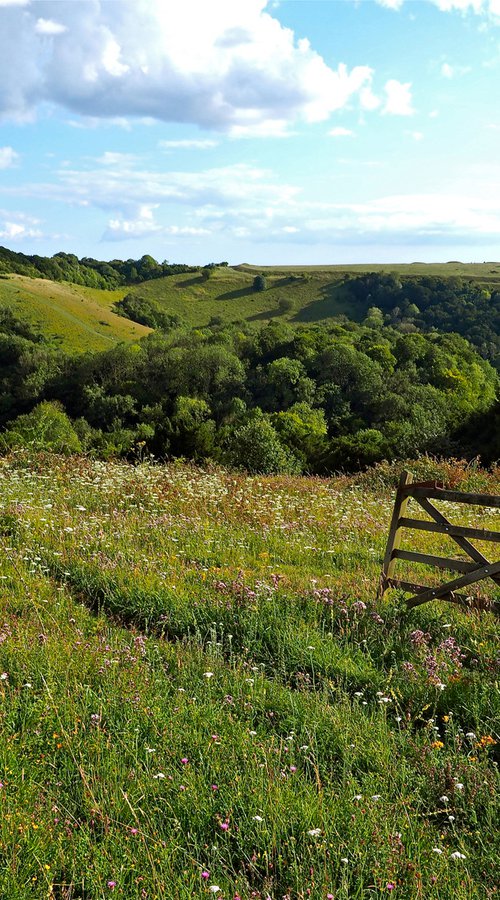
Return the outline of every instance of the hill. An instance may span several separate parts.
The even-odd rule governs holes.
[[[448,603],[433,602],[407,613],[400,593],[375,600],[397,471],[385,466],[357,479],[251,478],[219,470],[20,455],[0,460],[0,713],[2,724],[0,771],[2,858],[0,896],[14,900],[125,898],[174,898],[355,900],[392,895],[411,900],[466,900],[495,897],[500,879],[498,834],[500,718],[498,625],[491,614],[469,613]],[[449,463],[440,468],[426,459],[411,468],[418,479],[437,477],[462,488],[500,493],[500,475]],[[422,551],[441,554],[443,537],[420,532]],[[485,509],[481,524],[499,529],[498,517]]]
[[[205,272],[156,279],[129,289],[131,295],[151,301],[167,312],[179,316],[186,324],[196,327],[206,326],[213,319],[229,322],[241,320],[259,323],[278,317],[294,323],[322,321],[341,315],[354,319],[359,318],[360,312],[353,308],[352,299],[344,289],[344,278],[342,274],[321,270],[308,274],[286,273],[271,271],[266,277],[266,291],[256,291],[253,286],[255,275],[262,270],[248,271],[243,267],[213,269],[208,278]],[[283,309],[279,304],[283,301],[291,306]]]
[[[121,341],[129,342],[138,340],[150,332],[149,328],[117,315],[113,310],[114,303],[122,297],[126,289],[118,289],[113,291],[94,289],[65,282],[53,282],[49,280],[18,275],[0,276],[0,305],[8,307],[52,343],[71,353],[79,353],[90,350],[95,351],[107,349]]]
[[[462,284],[469,285],[474,289],[486,289],[490,292],[500,291],[500,263],[471,264],[454,263],[442,264],[417,264],[390,266],[374,265],[359,266],[261,267],[242,265],[234,267],[214,268],[207,278],[207,271],[155,279],[129,289],[130,295],[156,304],[163,311],[180,317],[186,324],[196,327],[206,326],[212,320],[231,322],[242,320],[256,323],[276,318],[298,325],[306,323],[323,322],[340,315],[358,323],[366,314],[370,302],[359,302],[350,287],[352,282],[367,274],[400,279],[404,285],[422,281],[442,280],[451,285]],[[257,274],[265,274],[266,290],[256,291],[252,285]]]

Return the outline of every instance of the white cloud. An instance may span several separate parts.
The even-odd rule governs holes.
[[[36,227],[39,223],[38,219],[22,213],[0,209],[0,240],[15,241],[26,239],[34,239],[42,237],[42,232]]]
[[[158,146],[162,149],[170,150],[171,149],[211,149],[218,146],[218,142],[210,139],[181,139],[177,140],[160,140]]]
[[[334,137],[349,137],[354,136],[354,132],[351,130],[341,126],[337,126],[328,131],[328,135]]]
[[[430,0],[440,11],[447,12],[461,12],[462,14],[471,13],[478,15],[484,15],[491,16],[493,19],[500,18],[500,0]],[[403,6],[404,0],[377,0],[378,4],[394,10],[399,10]]]
[[[120,167],[129,166],[134,163],[137,158],[136,154],[122,153],[124,152],[105,151],[101,157],[97,158],[96,162],[104,166]]]
[[[35,32],[39,34],[52,36],[62,34],[67,30],[66,26],[56,21],[49,19],[39,18],[35,25]]]
[[[412,106],[411,83],[402,83],[394,79],[390,79],[385,85],[386,99],[383,112],[387,114],[408,116],[413,114],[414,110]]]
[[[403,4],[404,0],[377,0],[378,4],[389,9],[395,10],[399,10]]]
[[[103,236],[104,240],[118,241],[139,238],[152,235],[162,230],[159,224],[155,222],[153,214],[154,206],[142,205],[137,211],[137,216],[133,219],[126,219],[122,217],[111,219]]]
[[[192,0],[175,3],[162,0],[80,0],[39,0],[32,4],[2,4],[0,28],[0,114],[21,118],[45,101],[58,104],[85,117],[148,117],[159,120],[190,123],[239,135],[283,132],[284,124],[299,120],[310,122],[323,121],[371,87],[372,70],[361,64],[349,70],[341,63],[332,69],[305,39],[299,39],[274,17],[265,0],[215,0],[209,3]],[[57,34],[57,40],[47,42],[46,36]]]
[[[366,86],[361,89],[360,94],[360,102],[362,109],[368,111],[372,111],[376,109],[380,106],[381,102],[379,98],[373,93],[371,86]]]
[[[0,147],[0,170],[10,168],[16,165],[19,158],[19,154],[10,146]]]
[[[453,78],[454,74],[454,70],[452,66],[451,65],[447,63],[443,63],[441,67],[441,72],[442,76],[449,79]]]
[[[210,232],[207,228],[177,225],[170,225],[164,226],[155,221],[153,211],[159,204],[149,206],[145,205],[138,208],[136,218],[126,219],[122,217],[110,219],[101,240],[112,241],[120,241],[148,237],[161,234],[166,236],[187,237],[207,236]]]
[[[258,123],[247,125],[234,125],[229,128],[229,136],[236,139],[245,138],[284,138],[292,136],[293,132],[288,129],[288,122],[284,119],[275,119],[267,120],[265,119]]]

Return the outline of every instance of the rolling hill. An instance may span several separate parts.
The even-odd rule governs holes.
[[[111,306],[126,293],[126,289],[111,291],[102,290],[19,275],[5,275],[0,278],[0,306],[7,306],[21,318],[27,321],[47,339],[65,350],[76,353],[108,349],[115,343],[135,341],[147,334],[151,329],[117,315]]]

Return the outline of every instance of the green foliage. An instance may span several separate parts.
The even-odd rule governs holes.
[[[142,297],[136,294],[128,294],[115,304],[116,311],[130,319],[154,329],[158,329],[167,332],[182,325],[182,318],[178,315],[161,309],[154,302],[147,298]]]
[[[36,406],[29,414],[22,415],[9,425],[6,431],[0,435],[1,446],[4,451],[23,448],[27,448],[37,451],[51,451],[64,454],[79,453],[82,449],[78,436],[62,407],[57,403],[44,401]]]
[[[42,257],[37,255],[29,256],[0,247],[0,272],[5,273],[15,273],[35,277],[47,278],[53,281],[66,281],[95,288],[112,289],[122,285],[136,283],[180,273],[197,271],[199,267],[194,267],[181,264],[158,263],[152,256],[145,255],[139,260],[116,260],[105,262],[89,258],[78,259],[74,254],[59,252],[50,258]]]
[[[259,326],[237,322],[230,326],[217,319],[211,327],[189,329],[150,296],[129,293],[123,300],[123,309],[156,325],[157,329],[139,343],[115,345],[105,352],[69,358],[51,348],[17,318],[7,315],[0,319],[0,427],[29,412],[42,401],[59,401],[78,426],[86,451],[103,455],[135,455],[138,448],[159,458],[178,456],[199,459],[230,459],[235,466],[244,466],[245,457],[240,431],[255,419],[262,419],[254,443],[262,449],[247,461],[254,471],[305,471],[318,474],[361,468],[383,458],[392,459],[428,452],[441,454],[463,452],[464,448],[494,456],[499,443],[472,424],[495,408],[498,383],[495,371],[460,335],[452,334],[403,333],[399,327],[369,327],[345,321],[323,326],[294,326],[277,318]],[[211,281],[221,278],[219,267],[213,267]]]
[[[254,291],[261,292],[266,290],[267,285],[266,278],[262,275],[256,275],[253,281],[253,287]]]
[[[253,418],[233,432],[228,442],[225,457],[229,464],[237,468],[245,469],[249,472],[266,474],[285,473],[295,474],[301,471],[300,463],[297,457],[281,443],[278,433],[265,416],[259,416]]]

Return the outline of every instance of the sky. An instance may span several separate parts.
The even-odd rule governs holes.
[[[60,250],[100,259],[137,258],[147,253],[162,261],[202,264],[222,261],[268,265],[475,261],[500,260],[500,0],[105,0],[0,0],[0,244],[27,254],[51,255]]]

